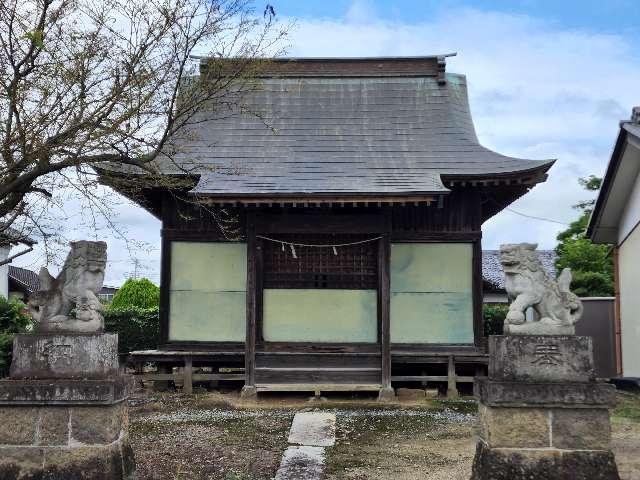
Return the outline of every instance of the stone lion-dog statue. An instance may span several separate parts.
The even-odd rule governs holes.
[[[541,262],[536,251],[537,244],[522,243],[520,244],[508,244],[500,246],[500,261],[505,274],[505,287],[511,303],[504,324],[504,333],[514,335],[575,335],[575,325],[583,313],[582,301],[570,290],[572,277],[570,268],[564,268],[556,281],[550,277]],[[525,312],[530,307],[537,313],[535,321],[527,321]]]
[[[101,312],[103,308],[97,296],[102,287],[107,259],[106,253],[107,243],[100,241],[89,241],[83,240],[70,243],[71,250],[58,277],[53,277],[45,266],[39,272],[40,291],[33,293],[28,299],[28,307],[32,317],[36,321],[34,330],[38,333],[61,332],[83,333],[102,332],[105,324]]]

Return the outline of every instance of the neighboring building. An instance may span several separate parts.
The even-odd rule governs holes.
[[[596,243],[609,243],[614,246],[613,253],[616,270],[616,318],[618,373],[626,377],[640,377],[640,319],[638,315],[640,311],[640,143],[640,107],[635,107],[630,121],[621,122],[618,136],[587,231],[588,236]]]
[[[4,228],[0,236],[0,261],[6,261],[10,256],[11,248],[19,244],[26,245],[28,250],[30,250],[36,242],[29,237],[10,227],[8,228]],[[0,296],[7,298],[9,297],[10,288],[9,281],[9,275],[10,263],[0,265]]]
[[[118,287],[108,286],[104,285],[106,286],[103,286],[99,294],[98,295],[99,299],[107,303],[111,303],[115,295],[119,289]]]
[[[34,292],[38,291],[39,287],[39,281],[38,274],[32,271],[27,269],[9,265],[8,280],[9,278],[9,296],[12,297],[18,298],[23,301],[26,301],[29,295]]]
[[[192,182],[177,194],[158,188],[127,190],[132,171],[116,181],[104,175],[102,180],[144,206],[162,221],[161,316],[160,349],[168,363],[177,350],[199,354],[198,361],[239,361],[245,364],[245,386],[260,390],[389,389],[393,380],[443,378],[420,376],[431,362],[442,366],[487,361],[482,316],[482,273],[481,224],[545,179],[553,161],[523,160],[500,155],[478,144],[469,109],[465,76],[445,72],[445,58],[436,56],[414,58],[312,59],[277,59],[268,63],[257,92],[245,94],[246,108],[231,108],[213,121],[200,117],[182,136],[171,140],[171,157],[158,160],[160,172]],[[225,210],[227,223],[235,217],[238,234],[233,238],[209,212]],[[201,62],[201,81],[207,81],[209,59]]]
[[[9,296],[17,298],[25,302],[29,295],[39,290],[40,286],[40,281],[37,273],[27,269],[9,265],[8,272]],[[106,302],[111,302],[115,294],[118,290],[118,287],[107,286],[103,286],[98,296],[102,300]]]
[[[507,303],[509,302],[505,287],[505,279],[504,272],[499,260],[499,250],[482,250],[483,297],[484,303]],[[557,278],[555,263],[558,254],[553,250],[538,250],[538,255],[543,266],[551,278]]]

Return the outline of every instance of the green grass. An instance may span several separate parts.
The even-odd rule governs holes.
[[[622,418],[631,419],[635,421],[640,421],[640,395],[633,393],[619,391],[617,397],[617,405],[612,411],[612,416]]]

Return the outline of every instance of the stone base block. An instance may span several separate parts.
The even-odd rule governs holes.
[[[0,406],[5,405],[67,405],[72,404],[79,405],[84,404],[88,405],[101,404],[108,405],[125,400],[132,385],[132,378],[126,374],[115,378],[96,380],[61,379],[57,380],[28,380],[10,379],[0,380]]]
[[[479,435],[482,441],[492,448],[545,448],[585,450],[609,450],[611,433],[609,411],[601,408],[584,408],[574,409],[491,407],[480,403],[479,408]]]
[[[385,387],[387,388],[381,388],[379,391],[378,397],[378,401],[384,403],[393,402],[397,400],[397,398],[394,389],[390,387]]]
[[[496,381],[517,382],[587,382],[595,379],[592,344],[591,338],[583,336],[541,335],[518,335],[508,336],[489,336],[489,350],[491,359],[489,365],[489,378]]]
[[[257,390],[255,386],[249,386],[245,385],[241,390],[240,394],[240,398],[241,398],[245,400],[257,400]]]
[[[71,379],[75,378],[98,379],[116,376],[118,372],[118,334],[104,334],[20,334],[14,339],[12,363],[10,371],[10,377],[16,379],[23,378],[46,379]]]
[[[620,480],[613,453],[608,450],[582,450],[540,449],[490,448],[485,442],[478,442],[472,470],[471,480]]]
[[[581,407],[592,408],[596,407],[607,408],[615,405],[615,385],[598,382],[564,382],[560,383],[540,382],[509,382],[491,380],[486,377],[479,377],[474,380],[474,395],[484,404],[494,406],[525,407],[561,407],[576,408]]]
[[[61,406],[0,406],[0,476],[3,480],[26,479],[54,479],[119,480],[131,478],[135,469],[133,452],[128,441],[128,408],[125,401],[113,404],[88,406],[79,405]]]

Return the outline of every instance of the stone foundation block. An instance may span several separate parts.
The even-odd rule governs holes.
[[[480,433],[481,438],[492,447],[535,448],[549,447],[551,443],[551,437],[549,413],[543,409],[527,408],[497,408],[480,405],[479,410],[479,420],[482,427]]]
[[[4,480],[70,480],[74,479],[91,480],[134,480],[135,464],[133,460],[133,452],[126,437],[110,445],[72,448],[52,447],[35,447],[31,448],[11,447],[0,447],[0,478]]]
[[[68,443],[69,435],[70,408],[66,407],[52,407],[48,408],[39,408],[39,416],[36,427],[38,434],[37,433],[35,444],[44,446],[49,445],[64,445]]]
[[[108,444],[116,441],[128,428],[128,409],[125,401],[113,405],[97,406],[43,406],[39,407],[25,406],[0,407],[0,445],[51,446],[95,445]]]
[[[10,377],[15,379],[26,378],[49,379],[100,379],[117,376],[118,372],[118,334],[20,334],[14,338],[12,362],[10,373]]]
[[[478,442],[472,470],[471,480],[620,480],[613,453],[606,450],[580,450],[576,451],[555,449],[527,449],[491,448],[483,442]]]
[[[126,480],[133,474],[135,467],[133,452],[128,441],[128,409],[125,401],[110,405],[81,406],[18,406],[0,407],[0,479],[5,480],[29,479],[64,480],[76,479],[91,480]]]
[[[121,431],[127,431],[128,427],[128,409],[125,403],[123,402],[117,404],[98,408],[94,407],[90,407],[78,406],[71,409],[70,424],[71,429],[70,436],[73,441],[79,442],[84,444],[105,443],[109,443],[117,440]]]
[[[397,388],[396,391],[397,398],[400,400],[420,400],[426,397],[424,389],[401,388]]]
[[[574,449],[605,450],[609,449],[611,434],[609,411],[605,409],[553,409],[551,413],[552,446],[561,449]]]

